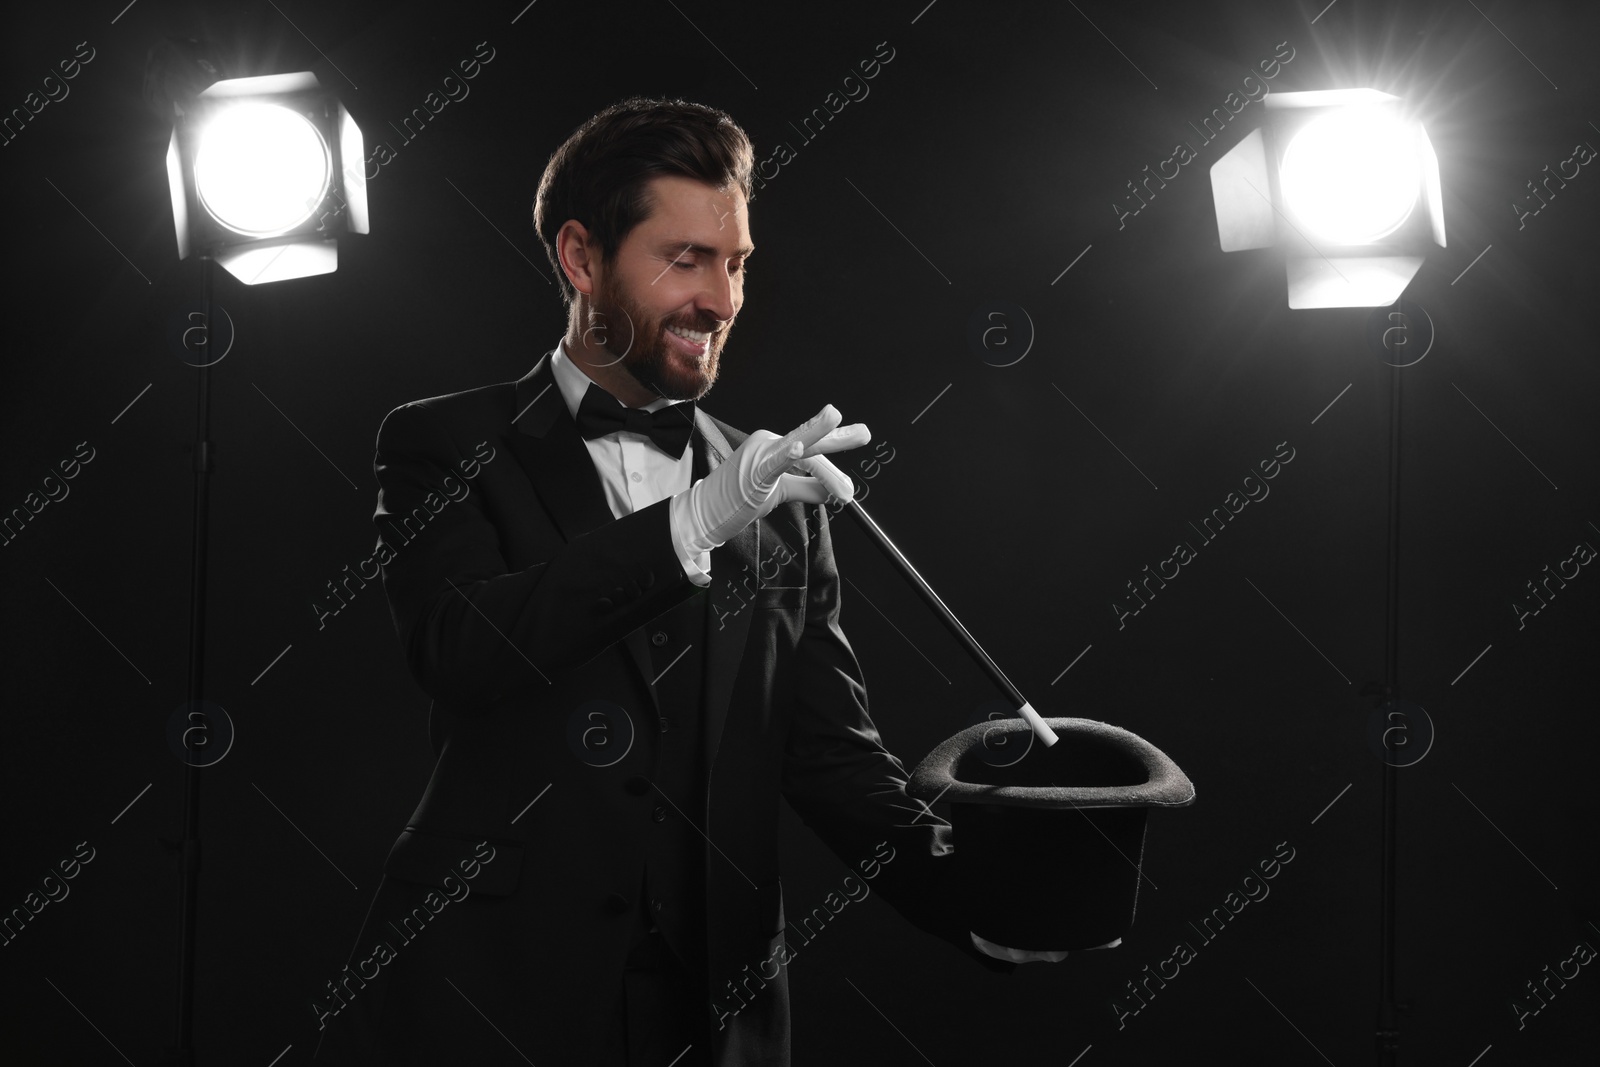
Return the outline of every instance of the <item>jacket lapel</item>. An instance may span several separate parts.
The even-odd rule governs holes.
[[[512,428],[505,437],[564,540],[569,542],[614,520],[605,499],[602,482],[554,379],[548,352],[530,373],[517,382]]]
[[[613,521],[599,474],[554,379],[549,352],[515,386],[515,412],[504,442],[517,458],[564,540],[569,541]],[[753,612],[741,610],[718,619],[718,606],[743,603],[733,586],[740,576],[755,571],[759,554],[759,523],[752,523],[711,553],[711,584],[704,590],[708,597],[704,680],[705,688],[705,753],[708,767],[713,766]],[[712,418],[696,406],[696,430],[689,445],[694,451],[692,480],[700,480],[732,453],[730,443]],[[644,627],[639,627],[624,639],[634,666],[660,712],[651,680],[653,673]]]

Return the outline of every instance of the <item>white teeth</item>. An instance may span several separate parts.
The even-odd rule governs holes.
[[[710,337],[710,333],[690,330],[668,325],[667,330],[698,344],[703,344],[707,343]]]

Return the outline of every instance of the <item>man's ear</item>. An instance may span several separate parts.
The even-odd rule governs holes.
[[[556,244],[559,261],[569,282],[578,293],[591,297],[597,288],[598,280],[595,273],[600,261],[599,251],[587,229],[575,219],[568,219],[557,233]]]

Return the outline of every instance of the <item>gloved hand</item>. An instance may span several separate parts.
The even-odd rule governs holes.
[[[853,483],[823,455],[865,445],[872,439],[865,423],[839,427],[843,416],[829,403],[815,416],[782,438],[768,430],[754,430],[723,464],[673,499],[674,516],[680,516],[693,554],[710,551],[724,543],[749,524],[788,500],[824,504],[831,495],[846,501],[853,499]],[[785,473],[793,465],[810,472],[812,478]]]

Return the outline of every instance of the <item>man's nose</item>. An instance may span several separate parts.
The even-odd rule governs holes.
[[[716,271],[701,293],[697,302],[698,306],[722,322],[730,320],[738,310],[738,305],[735,290],[735,281],[723,271]]]

